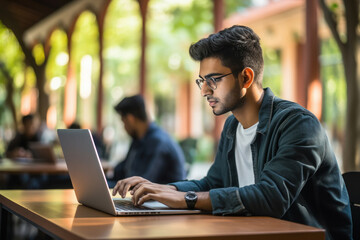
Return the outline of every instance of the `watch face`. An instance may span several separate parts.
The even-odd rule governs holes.
[[[197,201],[197,196],[195,192],[191,191],[190,191],[185,194],[185,198],[187,206],[190,209],[194,209],[195,205]]]
[[[198,196],[194,193],[192,192],[188,192],[190,193],[187,193],[186,198],[189,200],[195,200],[197,197]]]

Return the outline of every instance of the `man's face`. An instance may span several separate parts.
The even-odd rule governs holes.
[[[133,137],[131,138],[136,138],[135,124],[134,120],[134,116],[130,114],[125,114],[127,115],[121,115],[121,119],[124,125],[124,127],[129,136]]]
[[[38,129],[37,130],[37,126],[34,119],[30,119],[26,120],[23,124],[24,132],[24,134],[29,138],[33,137],[36,133]]]
[[[209,104],[212,109],[215,115],[220,115],[232,111],[236,110],[241,108],[245,102],[245,92],[239,83],[241,79],[236,79],[234,75],[230,74],[218,80],[216,83],[217,86],[215,90],[211,89],[205,81],[202,87],[201,92],[202,96],[206,97]],[[200,73],[199,77],[204,79],[211,76],[215,78],[219,76],[231,73],[231,69],[222,65],[221,60],[217,58],[204,58],[200,63]]]

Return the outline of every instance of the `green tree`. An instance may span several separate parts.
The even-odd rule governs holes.
[[[14,97],[18,95],[21,89],[24,84],[24,71],[25,67],[23,62],[24,60],[24,56],[18,43],[12,31],[7,28],[0,22],[0,44],[7,47],[0,47],[0,112],[2,113],[0,118],[0,122],[3,122],[7,112],[6,109],[10,110],[11,119],[14,124],[14,128],[17,129],[17,118],[18,118],[16,109],[20,108],[19,107],[19,103],[18,98]]]
[[[360,169],[360,116],[360,106],[359,102],[360,88],[360,63],[359,59],[360,53],[360,36],[358,30],[360,26],[359,23],[360,0],[343,0],[341,5],[328,3],[324,0],[319,0],[320,5],[327,23],[338,46],[343,59],[344,69],[347,87],[347,101],[345,133],[345,140],[343,146],[343,167],[345,171]],[[342,32],[338,27],[340,19],[344,19],[346,23],[345,32]]]
[[[33,70],[36,76],[36,86],[38,90],[38,109],[41,120],[45,121],[48,108],[49,104],[49,99],[47,94],[44,89],[45,83],[46,82],[45,75],[45,70],[48,54],[50,48],[46,48],[44,52],[44,56],[43,61],[39,62],[36,61],[31,48],[26,45],[22,37],[24,33],[23,29],[19,28],[16,22],[7,10],[7,5],[5,4],[0,10],[0,19],[7,28],[11,29],[19,44],[21,48],[24,55],[24,61],[26,65],[32,67]],[[43,45],[43,43],[40,44]]]

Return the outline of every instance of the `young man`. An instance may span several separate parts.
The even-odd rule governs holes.
[[[202,96],[206,98],[215,115],[220,115],[231,111],[233,115],[229,116],[224,126],[215,160],[208,173],[203,179],[196,181],[186,181],[165,185],[154,184],[139,177],[135,177],[119,181],[113,190],[114,196],[117,192],[123,197],[130,188],[134,203],[139,205],[153,198],[173,208],[194,208],[206,210],[218,215],[257,215],[270,216],[326,229],[326,239],[351,239],[352,225],[348,195],[333,152],[326,135],[317,118],[311,113],[297,104],[274,97],[270,89],[262,89],[263,59],[258,36],[248,27],[234,26],[199,41],[190,47],[190,55],[195,60],[200,61],[200,74],[196,82],[200,88]]]
[[[186,179],[185,168],[185,161],[183,153],[179,145],[163,130],[154,123],[150,122],[147,116],[144,100],[141,95],[132,96],[124,98],[120,103],[115,106],[116,111],[120,116],[127,134],[133,139],[125,160],[121,162],[115,167],[113,180],[116,181],[132,176],[139,176],[156,183],[168,183]],[[110,180],[108,185],[113,185]]]
[[[6,152],[6,156],[10,158],[29,158],[34,157],[29,149],[29,143],[32,142],[39,142],[40,140],[40,133],[38,130],[38,126],[36,122],[35,116],[31,114],[29,114],[22,117],[22,131],[17,133],[15,137],[10,142],[7,148]]]

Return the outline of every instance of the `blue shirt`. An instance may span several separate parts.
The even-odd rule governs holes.
[[[239,188],[234,154],[236,130],[238,122],[234,116],[229,116],[225,123],[222,133],[214,163],[209,170],[206,177],[197,181],[188,181],[173,183],[179,191],[209,191],[214,215],[248,215],[269,216],[326,229],[326,239],[352,239],[352,224],[349,199],[345,185],[335,157],[325,132],[317,118],[310,112],[295,103],[283,100],[274,96],[270,89],[265,89],[263,101],[259,113],[259,122],[254,140],[251,145],[255,180],[255,184]]]
[[[185,161],[183,153],[179,145],[163,130],[154,123],[151,123],[145,135],[142,139],[134,139],[132,142],[125,160],[120,163],[115,167],[113,180],[118,180],[133,176],[140,176],[150,181],[157,183],[167,183],[186,179],[185,166]]]

